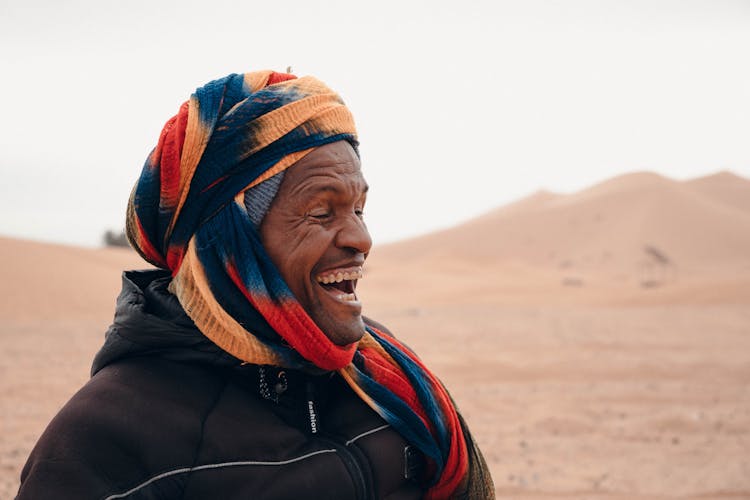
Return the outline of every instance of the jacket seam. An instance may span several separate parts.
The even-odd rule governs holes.
[[[345,446],[349,446],[361,438],[380,431],[390,427],[389,423],[369,430],[357,435],[345,442]]]
[[[313,456],[330,453],[337,453],[337,449],[322,449],[290,459],[279,461],[240,461],[217,463],[188,467],[184,467],[161,473],[124,492],[108,496],[103,500],[112,500],[124,498],[161,479],[175,475],[185,473],[190,473],[203,470],[217,469],[226,467],[247,466],[280,466],[289,464],[304,460]]]

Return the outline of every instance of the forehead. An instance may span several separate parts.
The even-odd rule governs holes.
[[[351,145],[345,141],[339,141],[316,148],[287,170],[285,174],[281,190],[295,192],[313,190],[352,190],[359,193],[367,191],[367,186],[361,171],[360,160]]]

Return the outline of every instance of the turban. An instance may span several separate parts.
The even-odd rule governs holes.
[[[356,148],[357,138],[353,118],[340,97],[317,79],[264,71],[230,75],[201,86],[165,125],[157,145],[148,157],[130,198],[127,213],[127,234],[132,245],[147,261],[172,273],[170,289],[201,332],[224,350],[243,362],[316,372],[337,370],[360,398],[428,457],[430,473],[425,479],[428,499],[462,496],[473,490],[481,492],[469,498],[487,498],[493,494],[483,461],[445,388],[412,352],[389,333],[367,326],[360,342],[340,347],[329,340],[298,302],[263,248],[257,226],[276,190],[256,189],[262,182],[280,182],[284,171],[314,148],[345,139]]]

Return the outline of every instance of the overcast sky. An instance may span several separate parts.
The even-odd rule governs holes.
[[[0,234],[83,245],[97,246],[105,229],[122,229],[127,196],[164,123],[197,86],[229,73],[266,69],[316,75],[340,93],[354,113],[360,135],[363,164],[371,189],[366,216],[376,244],[452,225],[541,189],[570,193],[626,171],[651,170],[680,180],[726,169],[750,178],[750,1],[678,0],[353,1],[118,1],[0,0],[0,89],[3,98],[0,125]]]

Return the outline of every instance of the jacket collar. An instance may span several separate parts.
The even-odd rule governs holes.
[[[200,332],[182,308],[176,297],[169,292],[167,288],[171,279],[169,272],[158,269],[127,271],[122,274],[122,290],[117,299],[114,320],[106,332],[104,344],[94,359],[91,372],[92,376],[105,366],[123,358],[142,355],[157,356],[175,361],[185,361],[214,364],[227,367],[239,365],[241,362],[215,345]]]

